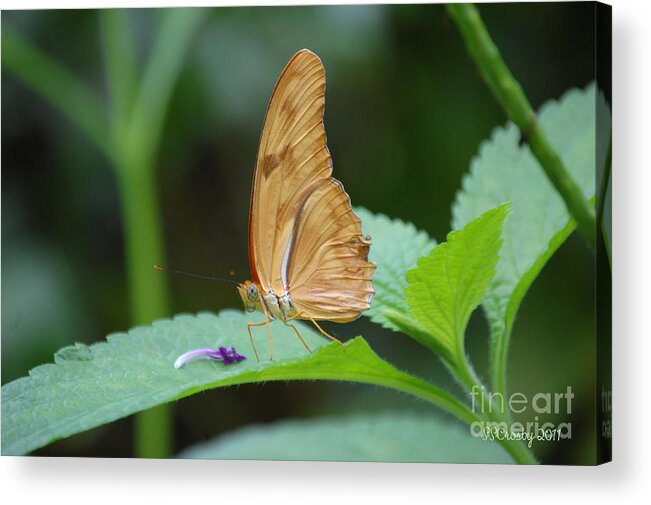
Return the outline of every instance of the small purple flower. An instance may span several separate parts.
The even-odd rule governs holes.
[[[225,347],[219,347],[218,352],[224,364],[226,365],[239,362],[245,359],[245,356],[239,355],[236,351],[234,347],[227,348]]]
[[[188,362],[201,357],[207,357],[216,360],[220,360],[226,365],[239,362],[246,359],[246,357],[237,353],[234,347],[227,348],[222,346],[216,349],[210,348],[201,348],[189,351],[178,357],[174,364],[175,368],[178,369]]]

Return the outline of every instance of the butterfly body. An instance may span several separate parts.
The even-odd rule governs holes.
[[[285,322],[293,319],[298,313],[296,306],[293,303],[289,293],[283,293],[280,296],[273,292],[261,293],[261,288],[253,282],[247,280],[237,288],[247,311],[252,312],[257,310],[267,315],[270,320],[278,319]]]
[[[249,334],[255,351],[250,327],[266,324],[271,349],[270,320],[278,319],[292,326],[307,349],[309,348],[291,322],[295,319],[310,320],[324,336],[336,340],[321,329],[317,321],[349,322],[355,319],[370,306],[374,291],[371,279],[376,267],[368,258],[371,240],[361,233],[361,222],[352,209],[350,199],[340,182],[332,177],[332,161],[327,147],[323,115],[325,103],[325,71],[320,59],[314,53],[304,49],[293,56],[281,74],[275,87],[265,116],[251,194],[249,218],[249,255],[252,279],[239,285],[238,290],[247,311],[259,310],[265,317],[265,322],[249,323]]]

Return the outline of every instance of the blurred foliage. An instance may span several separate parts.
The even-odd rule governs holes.
[[[325,119],[335,176],[343,182],[354,204],[411,222],[440,241],[450,229],[451,203],[480,141],[506,119],[478,75],[442,5],[336,6],[213,9],[191,48],[172,101],[159,158],[159,185],[169,266],[204,273],[227,275],[232,269],[239,280],[248,276],[247,245],[248,196],[263,115],[278,73],[296,50],[306,46],[323,58],[328,78]],[[2,106],[2,383],[22,375],[62,345],[77,341],[91,343],[109,332],[130,327],[117,185],[104,159],[64,117],[3,71]],[[571,384],[578,397],[592,398],[594,375],[588,364],[594,363],[593,272],[585,244],[575,236],[560,248],[526,298],[514,329],[508,379],[523,393],[560,390]],[[590,3],[481,5],[480,11],[497,45],[534,106],[594,79],[594,11]],[[400,396],[371,387],[319,383],[263,384],[212,391],[180,401],[176,406],[177,450],[247,423],[352,410],[431,409]],[[97,11],[3,11],[2,31],[16,30],[98,89],[105,89]],[[398,367],[455,389],[446,372],[410,338],[381,329],[364,318],[352,324],[327,326],[341,338],[365,333],[380,356],[389,355]],[[121,422],[50,446],[38,454],[130,456],[129,422]],[[173,313],[240,306],[237,296],[229,286],[173,278]],[[574,440],[535,447],[545,463],[581,463],[592,451],[592,402],[576,408],[571,418],[577,427]],[[467,345],[474,364],[486,364],[488,328],[481,313],[472,316]],[[151,44],[157,10],[132,10],[140,58]],[[480,375],[487,376],[485,366],[477,365]]]
[[[279,421],[270,425],[250,426],[224,436],[217,440],[198,444],[181,453],[178,457],[208,459],[264,459],[346,461],[469,463],[514,463],[506,451],[495,443],[470,437],[465,426],[436,419],[431,416],[409,412],[380,412],[321,418],[308,421],[300,420]],[[379,444],[377,440],[385,440],[385,444]]]

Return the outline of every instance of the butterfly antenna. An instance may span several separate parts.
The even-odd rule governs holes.
[[[154,268],[159,271],[177,274],[199,279],[224,282],[235,285],[239,285],[241,283],[231,279],[221,278],[222,277],[208,276],[200,275],[163,267],[159,265],[154,265]]]

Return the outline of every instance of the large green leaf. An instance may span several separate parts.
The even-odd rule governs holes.
[[[472,161],[470,173],[463,179],[463,189],[458,193],[453,209],[453,228],[460,228],[487,210],[505,201],[512,201],[513,211],[504,228],[502,249],[496,269],[496,274],[487,291],[483,304],[491,326],[492,343],[491,350],[495,374],[493,379],[497,390],[503,390],[504,365],[508,341],[515,315],[524,295],[547,261],[574,229],[576,225],[568,213],[563,201],[547,178],[526,144],[520,146],[520,133],[514,125],[510,124],[504,128],[495,128],[489,141],[482,143],[478,156]],[[541,109],[537,120],[572,176],[583,190],[586,199],[593,199],[595,192],[595,85],[590,85],[584,90],[572,90],[566,93],[560,101],[549,101]]]
[[[359,413],[342,417],[329,417],[301,420],[286,420],[267,425],[257,425],[244,428],[190,448],[180,454],[181,458],[222,459],[305,460],[395,462],[480,463],[513,463],[512,459],[504,449],[495,443],[472,437],[466,426],[420,413],[402,412],[398,413]]]
[[[419,231],[413,224],[396,219],[391,219],[381,214],[374,214],[363,208],[355,208],[356,212],[362,221],[364,233],[370,235],[373,243],[370,250],[369,259],[378,265],[373,280],[376,291],[370,310],[364,313],[373,321],[387,328],[408,334],[425,345],[430,346],[431,342],[427,333],[414,319],[407,316],[409,309],[406,302],[404,291],[407,285],[406,272],[414,267],[420,257],[428,254],[437,244],[423,231]]]
[[[503,224],[510,209],[510,203],[504,203],[480,216],[461,229],[448,234],[447,241],[436,246],[429,255],[421,258],[416,267],[407,273],[408,286],[406,290],[407,302],[413,315],[447,353],[449,358],[460,358],[465,359],[464,342],[465,329],[471,314],[480,303],[488,286],[494,275],[500,249]]]
[[[137,327],[128,332],[110,335],[106,341],[89,347],[80,345],[65,348],[55,355],[55,364],[42,365],[32,370],[29,376],[14,381],[2,387],[2,454],[24,454],[51,442],[155,406],[210,388],[245,383],[279,380],[313,380],[320,379],[364,382],[389,387],[418,396],[442,407],[469,423],[477,418],[454,397],[430,384],[398,370],[378,357],[360,336],[346,343],[345,350],[337,343],[331,343],[308,326],[298,323],[297,327],[315,353],[309,354],[291,328],[279,322],[272,323],[274,360],[269,362],[266,330],[254,327],[258,351],[262,360],[257,364],[250,346],[245,323],[256,319],[232,310],[218,314],[180,315],[171,320],[159,321],[148,327]],[[245,361],[227,366],[211,361],[192,362],[177,371],[173,364],[179,355],[191,349],[235,345],[238,352],[249,357]]]

